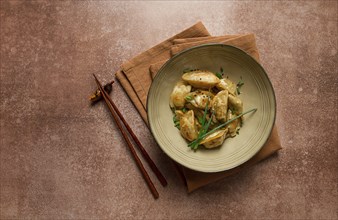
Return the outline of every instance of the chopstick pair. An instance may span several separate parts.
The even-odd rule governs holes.
[[[145,180],[155,199],[159,198],[159,194],[156,189],[147,172],[144,167],[135,150],[128,136],[121,123],[122,121],[125,127],[135,142],[141,152],[142,155],[147,162],[154,173],[163,186],[168,185],[166,180],[159,170],[146,151],[124,118],[116,106],[102,86],[95,75],[93,74],[98,87],[109,109],[125,140],[134,158],[137,165],[141,172],[143,177]],[[120,122],[119,118],[122,119]]]

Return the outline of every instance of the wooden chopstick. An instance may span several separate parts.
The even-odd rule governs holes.
[[[159,194],[156,189],[148,174],[143,165],[141,161],[137,155],[135,150],[126,133],[113,108],[108,100],[109,99],[102,86],[95,75],[96,74],[93,74],[99,89],[109,109],[125,140],[142,174],[145,180],[155,199],[159,198]]]
[[[113,101],[107,93],[105,90],[106,97],[107,97],[109,102],[113,107],[115,111],[119,117],[122,121],[125,126],[135,142],[140,151],[141,151],[142,155],[162,185],[165,186],[167,185],[167,182],[165,178],[157,167],[156,165],[150,157],[149,155],[135,134],[132,130],[127,122]]]
[[[155,164],[148,154],[145,149],[132,130],[127,122],[123,116],[120,112],[115,104],[108,94],[105,92],[106,96],[109,102],[112,106],[119,117],[123,123],[135,142],[140,151],[141,151],[142,155],[162,185],[165,186],[167,185],[167,182],[165,178]]]

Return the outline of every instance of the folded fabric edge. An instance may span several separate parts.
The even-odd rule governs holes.
[[[146,125],[148,126],[147,114],[140,100],[130,83],[127,78],[124,74],[123,71],[120,70],[115,73],[115,75],[116,77],[122,86],[124,90],[127,94],[129,98],[133,104],[136,109],[139,113]]]
[[[156,75],[159,70],[168,60],[169,59],[166,59],[150,65],[149,70],[149,71],[151,75],[152,80],[154,79]]]
[[[246,34],[239,34],[237,35],[231,35],[213,36],[201,37],[189,38],[179,39],[181,38],[175,39],[173,41],[174,45],[180,44],[191,43],[201,42],[209,40],[217,40],[221,41],[225,39],[235,38]]]

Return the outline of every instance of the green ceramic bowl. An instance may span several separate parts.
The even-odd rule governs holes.
[[[161,149],[173,160],[182,165],[193,170],[204,172],[218,172],[231,169],[240,165],[252,158],[262,147],[265,143],[270,135],[275,121],[276,113],[276,104],[274,91],[270,81],[263,67],[253,58],[245,52],[238,48],[232,46],[220,44],[206,44],[186,50],[172,57],[159,71],[154,80],[148,93],[147,106],[148,118],[151,131]],[[180,80],[185,69],[197,69],[208,70],[214,72],[218,72],[222,66],[225,74],[231,80],[236,83],[242,78],[244,82],[241,92],[240,97],[244,104],[244,111],[254,108],[258,108],[255,113],[246,115],[243,126],[236,137],[226,139],[221,147],[213,149],[208,149],[200,148],[195,152],[187,146],[188,142],[180,134],[179,130],[175,127],[172,119],[173,115],[169,106],[169,97],[176,83]]]

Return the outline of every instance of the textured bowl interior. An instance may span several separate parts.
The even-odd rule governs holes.
[[[257,153],[268,139],[274,124],[276,112],[276,105],[274,92],[270,80],[262,67],[250,56],[243,51],[235,47],[221,44],[209,44],[195,47],[182,52],[171,59],[160,69],[151,86],[148,96],[147,104],[148,118],[151,130],[157,142],[163,151],[172,159],[182,165],[193,170],[204,172],[217,172],[227,170],[243,164]],[[236,137],[226,139],[222,146],[218,148],[209,150],[201,148],[195,152],[187,147],[187,142],[180,134],[178,129],[174,127],[173,116],[169,104],[169,97],[176,83],[180,80],[184,70],[188,68],[207,70],[215,72],[219,71],[221,66],[224,70],[225,76],[237,84],[241,76],[244,82],[240,96],[244,104],[244,111],[254,108],[259,109],[253,114],[249,113],[245,118],[243,126]]]

